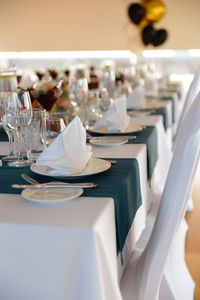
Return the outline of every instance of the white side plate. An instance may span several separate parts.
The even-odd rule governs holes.
[[[40,189],[24,189],[21,194],[24,199],[35,202],[43,204],[54,204],[71,200],[78,197],[83,193],[83,189],[81,187],[80,189],[74,188],[44,188]]]
[[[128,142],[128,138],[127,137],[119,136],[107,136],[105,137],[94,137],[90,139],[90,143],[94,145],[101,146],[108,146],[106,147],[113,146],[118,146],[124,144]]]

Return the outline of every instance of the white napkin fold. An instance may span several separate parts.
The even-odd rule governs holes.
[[[166,90],[168,86],[169,78],[168,74],[167,74],[163,75],[163,76],[159,81],[159,89],[162,90]]]
[[[109,109],[103,116],[102,118],[95,123],[94,128],[100,127],[101,126],[105,126],[110,130],[118,130],[122,132],[125,131],[129,124],[130,118],[127,114],[127,104],[126,102],[127,100],[125,95],[123,95],[121,96],[115,100],[113,104]]]
[[[144,108],[146,102],[145,95],[145,90],[143,86],[138,85],[133,89],[132,93],[128,95],[127,100],[127,108]]]
[[[64,175],[68,176],[76,174],[82,171],[86,166],[92,154],[91,150],[91,146],[86,145],[86,133],[85,129],[82,124],[79,117],[75,117],[50,145],[38,158],[36,162],[37,165],[46,165],[52,168],[54,170],[49,171],[49,175]]]
[[[153,96],[158,96],[159,88],[158,82],[157,79],[153,79],[148,81],[147,81],[145,85],[146,95],[146,96],[155,97]]]

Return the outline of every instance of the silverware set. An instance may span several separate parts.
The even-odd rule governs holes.
[[[34,189],[49,188],[90,188],[97,187],[97,184],[91,183],[72,183],[60,182],[56,182],[40,183],[34,179],[28,176],[28,175],[24,173],[20,175],[23,179],[30,183],[30,185],[25,185],[13,184],[12,187],[15,188],[24,188],[22,189],[29,188]]]

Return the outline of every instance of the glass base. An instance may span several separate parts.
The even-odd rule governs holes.
[[[21,167],[30,166],[32,163],[32,161],[26,160],[19,160],[12,162],[8,163],[8,166],[17,167]]]
[[[14,155],[7,155],[9,156],[2,157],[1,160],[6,162],[10,162],[8,161],[12,162],[13,160],[13,162],[18,160],[18,157]]]

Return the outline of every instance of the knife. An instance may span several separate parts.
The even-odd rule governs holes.
[[[25,185],[15,184],[11,185],[13,189],[14,188],[18,188],[23,189],[27,188],[34,189],[49,188],[90,188],[97,187],[97,184],[91,183],[45,183],[43,184]]]

